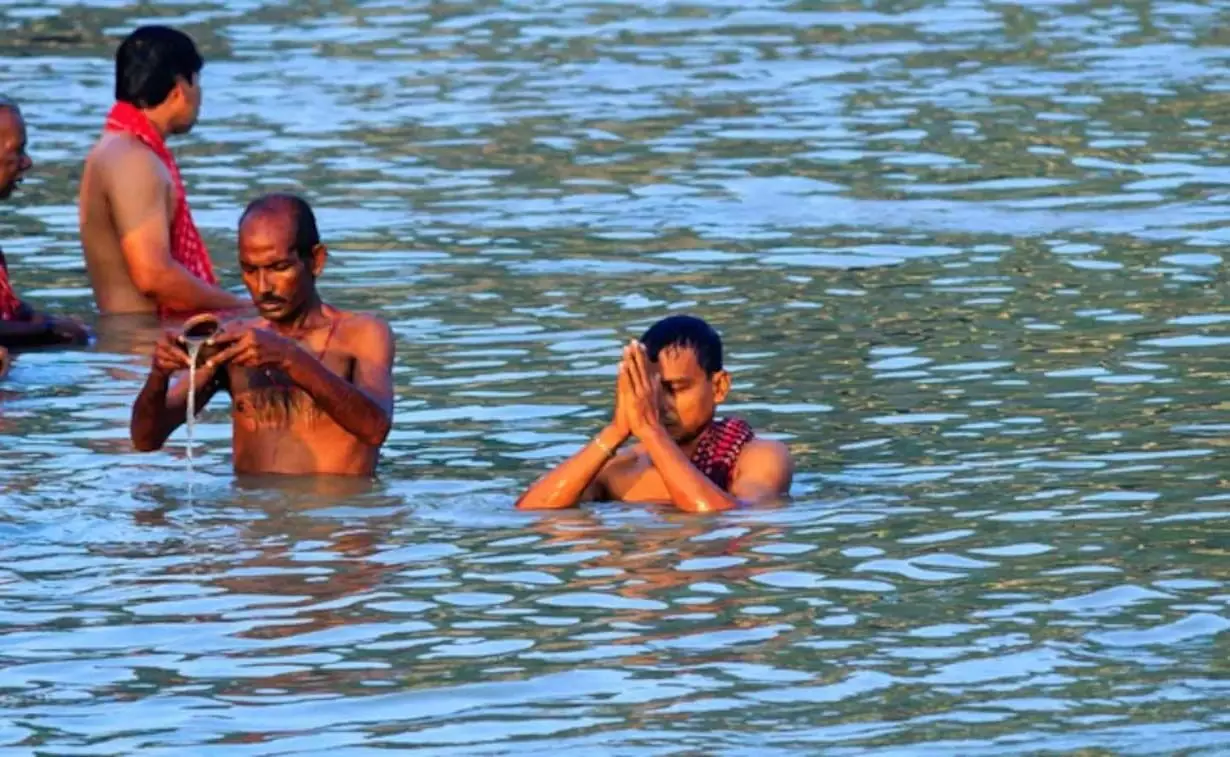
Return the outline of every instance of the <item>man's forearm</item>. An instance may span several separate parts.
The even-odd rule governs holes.
[[[46,317],[37,312],[28,302],[21,300],[17,309],[14,320],[23,321],[40,321]]]
[[[39,320],[15,320],[11,321],[0,321],[0,346],[13,347],[38,346],[59,343],[60,339],[54,332],[47,322]]]
[[[130,435],[135,448],[140,451],[147,452],[159,449],[174,430],[175,424],[166,407],[170,375],[155,371],[150,373],[142,389],[134,403],[130,428]]]
[[[343,428],[369,446],[379,446],[385,441],[391,427],[391,408],[387,410],[361,389],[330,371],[312,356],[304,352],[302,356],[292,361],[286,370],[289,378],[309,395],[321,409]]]
[[[155,300],[162,308],[177,312],[192,312],[204,310],[228,310],[248,307],[248,302],[216,286],[195,277],[184,267],[178,263],[173,262],[164,268],[143,287],[144,292]]]
[[[532,485],[516,503],[516,508],[529,510],[546,509],[561,509],[575,506],[609,460],[614,452],[627,438],[629,434],[610,424],[579,451]]]
[[[732,509],[738,506],[738,501],[721,489],[695,467],[666,431],[658,426],[645,432],[640,440],[650,456],[654,466],[661,475],[672,497],[673,504],[681,510],[697,513],[714,512]]]

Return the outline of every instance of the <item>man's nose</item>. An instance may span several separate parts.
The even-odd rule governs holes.
[[[23,173],[28,171],[32,169],[34,165],[32,158],[28,155],[23,155],[20,165],[20,169]]]

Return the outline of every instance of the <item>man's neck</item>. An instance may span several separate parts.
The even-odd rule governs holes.
[[[711,418],[692,438],[682,443],[677,443],[681,451],[690,458],[694,457],[696,451],[699,446],[701,440],[704,435],[714,423],[715,419]]]
[[[171,132],[170,125],[170,119],[168,115],[164,113],[160,107],[149,109],[141,109],[141,113],[148,119],[151,125],[161,138],[165,141]]]

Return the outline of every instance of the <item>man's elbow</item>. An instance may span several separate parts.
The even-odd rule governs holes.
[[[160,449],[162,444],[159,440],[148,434],[137,432],[131,433],[131,439],[134,449],[138,452],[146,453],[156,451]]]
[[[729,496],[720,497],[699,497],[692,500],[684,499],[675,501],[676,508],[684,512],[695,514],[706,514],[722,512],[735,509],[741,504],[739,500]]]
[[[366,444],[373,447],[381,447],[387,439],[391,431],[391,419],[386,415],[381,418],[368,432],[362,440]]]
[[[150,419],[142,412],[135,410],[130,422],[130,440],[135,450],[139,452],[153,452],[159,450],[163,445],[166,439],[166,435],[160,435],[155,427],[150,423]]]
[[[131,277],[134,285],[143,296],[159,302],[163,297],[168,277],[163,269],[143,266],[131,270]]]
[[[562,503],[553,502],[536,495],[531,491],[527,491],[521,498],[516,501],[514,507],[519,510],[526,511],[556,510],[565,509],[572,506],[566,502]]]

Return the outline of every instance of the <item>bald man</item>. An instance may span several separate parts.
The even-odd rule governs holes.
[[[55,318],[37,311],[29,304],[18,297],[9,282],[7,261],[0,250],[0,376],[8,369],[8,348],[88,343],[89,333],[78,321],[66,318]],[[9,199],[25,175],[34,165],[27,152],[27,128],[20,108],[11,100],[0,98],[0,201]]]
[[[213,353],[197,372],[196,401],[198,413],[220,389],[232,396],[233,460],[236,473],[369,476],[375,471],[379,450],[391,427],[393,340],[388,324],[372,316],[342,311],[321,301],[315,282],[325,267],[327,252],[319,237],[314,214],[306,202],[293,195],[274,194],[258,198],[244,212],[239,223],[239,261],[244,281],[261,318],[231,322],[211,343]],[[133,407],[131,431],[134,446],[141,451],[156,451],[185,419],[187,402],[186,376],[171,386],[171,375],[187,370],[188,358],[175,332],[167,332],[157,346],[149,376]]]

